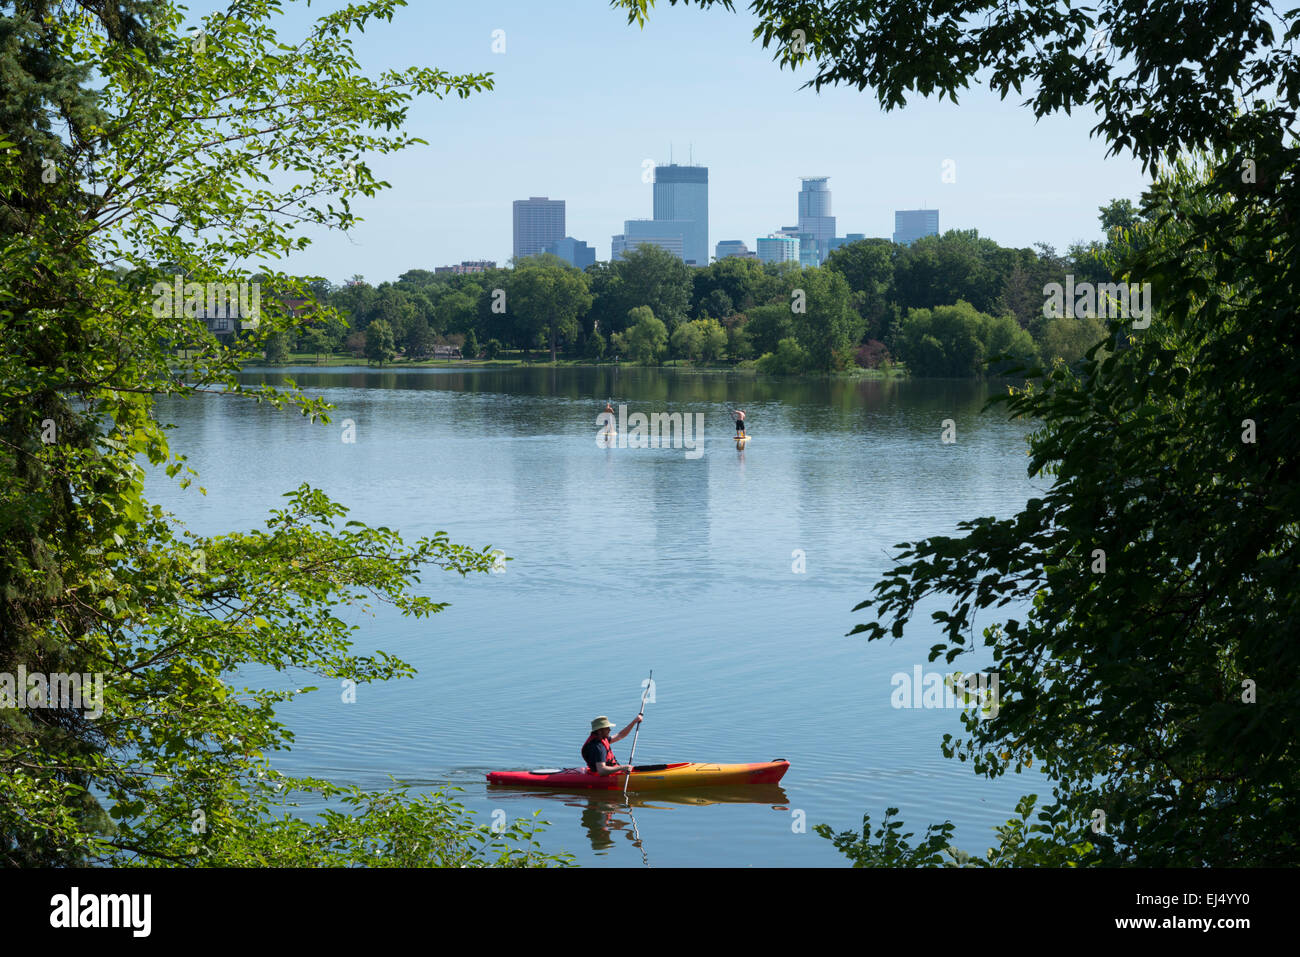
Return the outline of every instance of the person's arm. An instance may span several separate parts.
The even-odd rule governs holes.
[[[639,713],[618,735],[611,738],[611,743],[616,743],[626,737],[643,719],[643,715]]]

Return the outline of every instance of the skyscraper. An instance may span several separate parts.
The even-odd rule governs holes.
[[[938,210],[903,210],[895,212],[895,227],[893,235],[893,243],[907,245],[924,236],[938,234]]]
[[[653,193],[653,216],[655,221],[671,221],[682,226],[682,257],[688,262],[700,266],[708,265],[708,168],[703,166],[670,164],[656,166]]]
[[[550,200],[545,197],[531,197],[526,200],[516,200],[513,204],[513,256],[517,260],[543,252],[546,246],[565,238],[565,202],[561,200]]]
[[[831,212],[831,194],[827,187],[828,177],[801,177],[803,185],[798,197],[798,233],[811,236],[815,254],[815,265],[824,262],[831,249],[831,240],[835,238],[836,221]],[[805,258],[811,259],[809,251],[804,249]]]

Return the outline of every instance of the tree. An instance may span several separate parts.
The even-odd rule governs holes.
[[[760,372],[771,375],[789,375],[803,373],[808,366],[809,357],[792,336],[779,341],[776,352],[763,354],[757,361],[757,367]]]
[[[650,244],[642,244],[624,255],[624,260],[614,265],[622,281],[619,287],[619,306],[625,304],[624,317],[631,308],[642,306],[650,308],[654,315],[671,327],[686,319],[691,300],[692,286],[692,269],[671,252]]]
[[[842,274],[834,270],[819,268],[810,268],[788,275],[787,280],[799,296],[798,303],[804,308],[792,310],[792,323],[796,337],[807,357],[807,368],[818,371],[828,371],[844,367],[863,333],[863,321],[852,308],[850,287]]]
[[[753,349],[761,355],[768,352],[774,352],[780,340],[794,335],[793,315],[788,304],[760,306],[750,309],[744,327],[746,336]]]
[[[315,354],[318,364],[322,355],[332,351],[331,337],[325,328],[313,325],[305,330],[302,337],[304,344],[309,350]]]
[[[385,319],[376,319],[365,329],[365,356],[369,362],[377,362],[381,367],[385,363],[395,358],[396,352],[393,330]]]
[[[668,343],[668,335],[664,323],[655,316],[649,307],[641,306],[630,310],[629,317],[630,325],[623,337],[628,352],[633,360],[644,364],[657,363]]]
[[[552,362],[556,360],[559,340],[572,341],[577,339],[580,329],[578,321],[592,306],[592,297],[587,287],[587,276],[552,254],[525,258],[514,270],[508,285],[507,308],[516,318],[520,332],[527,344],[540,337],[549,342]]]
[[[728,343],[728,336],[726,331],[718,320],[713,319],[697,320],[700,330],[700,356],[706,361],[716,361],[720,359]]]
[[[953,306],[939,306],[932,309],[913,309],[908,312],[901,326],[898,338],[900,357],[912,375],[935,377],[971,377],[979,374],[985,355],[980,339],[981,317],[968,302]]]
[[[500,354],[502,350],[502,345],[498,339],[489,339],[484,348],[484,358],[488,360],[495,360]]]
[[[466,359],[475,359],[478,357],[479,347],[473,330],[471,329],[465,334],[465,338],[462,347],[462,357]]]
[[[702,332],[696,322],[684,322],[677,327],[670,336],[670,343],[675,353],[679,356],[693,361],[698,360],[702,347]]]
[[[252,284],[308,297],[303,282],[268,265],[307,241],[294,233],[301,223],[338,228],[354,223],[348,202],[380,188],[361,161],[345,176],[342,163],[399,149],[413,141],[400,131],[410,97],[424,93],[467,95],[491,85],[485,76],[455,76],[433,69],[391,70],[379,82],[356,74],[350,38],[366,23],[391,17],[394,4],[384,0],[324,15],[301,41],[277,36],[275,3],[245,0],[237,15],[205,16],[201,44],[181,30],[182,11],[164,2],[54,4],[18,0],[0,14],[5,81],[0,91],[0,429],[0,673],[101,674],[105,691],[98,721],[73,699],[0,708],[0,858],[6,865],[310,865],[377,860],[375,849],[398,849],[410,863],[463,863],[477,844],[499,861],[491,834],[460,832],[465,817],[438,800],[367,794],[278,773],[265,756],[291,740],[274,709],[302,692],[298,687],[245,689],[238,675],[247,665],[270,674],[287,669],[362,683],[410,674],[409,666],[382,652],[358,656],[351,648],[351,626],[334,608],[375,598],[419,617],[442,607],[412,587],[429,566],[463,574],[489,570],[492,554],[452,544],[442,534],[408,545],[393,531],[343,521],[347,510],[304,485],[259,530],[195,536],[146,499],[143,461],[188,485],[184,456],[170,447],[153,398],[211,393],[228,401],[264,401],[328,421],[328,405],[316,398],[241,383],[240,364],[301,324],[267,294],[251,334],[228,344],[215,340],[194,312],[207,284]],[[317,824],[285,816],[301,787],[325,794],[336,806]],[[420,854],[407,839],[416,832],[435,838]],[[530,850],[510,862],[546,863]],[[260,279],[237,264],[257,262]]]
[[[825,268],[839,272],[844,277],[855,296],[855,307],[866,324],[865,336],[883,340],[892,333],[888,321],[894,317],[890,305],[896,248],[888,239],[865,239],[841,246],[832,251],[824,264]]]
[[[1063,317],[1046,321],[1041,344],[1041,353],[1044,360],[1049,362],[1058,357],[1067,364],[1073,365],[1081,360],[1090,348],[1108,337],[1108,331],[1104,321],[1094,318],[1067,318]]]
[[[273,363],[282,363],[287,361],[289,357],[289,339],[287,334],[282,331],[274,333],[267,337],[264,348],[264,354],[267,361]]]
[[[428,322],[423,316],[419,316],[412,323],[405,340],[406,354],[409,359],[418,360],[424,359],[433,354],[435,342],[435,336],[429,326]]]

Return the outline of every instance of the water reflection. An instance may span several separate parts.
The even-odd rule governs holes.
[[[680,807],[722,804],[745,804],[766,805],[787,813],[788,794],[780,784],[759,784],[730,787],[715,787],[624,793],[620,791],[587,792],[580,796],[572,792],[487,786],[488,794],[504,791],[512,792],[521,798],[553,800],[580,811],[579,821],[592,850],[599,853],[608,851],[617,844],[617,834],[622,834],[641,854],[644,864],[649,865],[649,851],[642,839],[636,815],[641,812],[665,811]]]

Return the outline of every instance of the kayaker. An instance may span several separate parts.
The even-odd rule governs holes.
[[[746,413],[742,410],[733,410],[731,413],[735,421],[737,437],[742,437],[746,435],[745,423]]]
[[[621,773],[629,773],[630,767],[619,764],[613,753],[611,745],[625,738],[643,719],[643,714],[638,714],[620,733],[611,737],[612,722],[605,716],[599,716],[591,722],[591,733],[582,746],[581,752],[589,770],[601,775]]]

